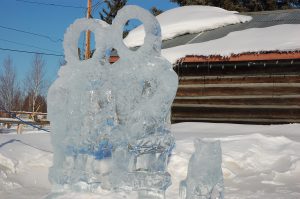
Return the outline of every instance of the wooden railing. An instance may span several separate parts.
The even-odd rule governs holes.
[[[32,112],[16,111],[12,111],[8,113],[3,111],[1,112],[0,113],[0,124],[2,124],[5,128],[9,128],[14,124],[18,125],[17,126],[17,133],[22,133],[22,132],[24,125],[30,125],[35,126],[39,128],[50,124],[50,123],[47,119],[47,113]]]

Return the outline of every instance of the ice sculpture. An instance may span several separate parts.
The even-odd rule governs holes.
[[[60,69],[58,78],[49,89],[48,98],[48,112],[52,130],[52,143],[54,147],[54,161],[49,173],[49,180],[57,187],[62,187],[71,189],[93,191],[100,187],[106,189],[115,190],[138,191],[139,198],[164,198],[164,192],[171,183],[170,175],[166,170],[169,155],[174,145],[174,139],[170,134],[168,118],[170,108],[178,87],[178,78],[170,63],[161,56],[161,35],[159,23],[149,12],[136,6],[127,6],[119,11],[111,27],[102,21],[91,19],[80,19],[70,26],[65,34],[64,47],[67,64]],[[123,42],[122,35],[124,26],[129,19],[138,19],[144,23],[146,34],[144,45],[134,52],[128,49]],[[77,41],[81,32],[88,29],[95,34],[96,50],[92,58],[84,61],[79,61],[77,53]],[[110,64],[104,60],[108,49],[116,49],[120,57],[116,63]]]
[[[224,199],[224,190],[223,175],[221,166],[222,160],[222,153],[221,148],[220,141],[208,141],[197,139],[194,141],[195,151],[192,155],[189,162],[188,169],[187,179],[180,183],[180,195],[182,199]]]

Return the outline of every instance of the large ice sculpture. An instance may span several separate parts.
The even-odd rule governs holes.
[[[191,157],[189,162],[188,169],[187,179],[180,183],[180,195],[182,199],[224,199],[224,190],[223,175],[221,166],[222,160],[222,153],[221,148],[220,141],[211,141],[196,139],[194,143],[195,151]]]
[[[54,161],[49,173],[49,180],[57,187],[92,191],[100,187],[111,190],[138,191],[139,198],[164,198],[164,192],[171,183],[170,176],[166,170],[169,155],[174,145],[174,139],[170,134],[168,117],[171,105],[176,93],[178,85],[178,78],[170,63],[161,56],[161,33],[159,24],[155,17],[145,10],[135,6],[127,6],[120,10],[112,25],[108,26],[105,22],[92,19],[80,19],[70,26],[65,34],[64,47],[67,64],[60,69],[58,78],[49,89],[48,98],[48,112],[52,130],[52,143],[54,147]],[[124,26],[129,19],[138,19],[144,23],[146,34],[144,45],[134,52],[128,49],[123,42],[122,35]],[[91,60],[79,61],[77,53],[77,41],[81,32],[88,29],[94,32],[96,45],[96,50]],[[116,49],[120,57],[116,63],[110,64],[104,60],[108,49]]]

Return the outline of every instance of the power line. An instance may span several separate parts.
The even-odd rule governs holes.
[[[20,50],[15,49],[3,48],[0,47],[0,50],[6,51],[17,52],[23,53],[34,54],[38,54],[42,55],[51,56],[64,57],[64,55],[60,54],[45,53],[41,52],[32,51]]]
[[[0,29],[1,28],[9,30],[12,30],[18,32],[20,32],[36,36],[48,39],[53,42],[62,42],[62,39],[56,39],[56,40],[51,38],[50,36],[49,38],[49,36],[37,33],[35,33],[31,32],[18,29],[4,26],[0,25]]]
[[[14,28],[4,26],[0,25],[0,29],[1,28],[9,30],[12,30],[18,32],[20,32],[36,36],[48,39],[49,40],[56,43],[58,42],[62,42],[62,39],[56,39],[56,40],[51,38],[50,36],[49,38],[49,36],[37,33],[35,33],[27,31]]]
[[[27,44],[22,43],[9,40],[3,39],[0,38],[1,41],[3,41],[19,45],[24,46],[36,48],[36,49],[45,50],[51,52],[58,53],[60,52],[56,51],[44,48],[41,48],[33,45]]]
[[[0,25],[0,28],[14,31],[19,32],[36,36],[48,39],[49,41],[57,43],[57,42],[61,42],[64,40],[60,39],[54,39],[47,35],[31,32],[24,30],[18,29]],[[32,1],[22,0],[15,0],[17,1],[29,3],[45,5],[55,6],[66,7],[78,8],[85,9],[85,13],[87,10],[87,8],[79,6],[73,6],[57,4],[49,3],[44,3]],[[105,2],[104,0],[100,0],[92,6],[93,11],[91,12],[94,12],[101,4]],[[86,16],[86,13],[85,14]]]
[[[99,1],[92,6],[92,13],[93,15],[94,11],[98,9],[100,5],[104,3],[105,1],[106,0],[101,0]],[[87,10],[86,8],[84,15],[85,17],[87,14]],[[91,17],[93,18],[92,15]]]
[[[92,12],[93,12],[97,9],[98,9],[100,5],[104,3],[106,1],[101,0],[99,1],[92,6]]]
[[[61,4],[47,3],[33,1],[23,0],[15,0],[17,1],[27,3],[41,5],[51,6],[60,7],[71,8],[82,9],[86,9],[85,7],[79,6],[65,5]]]

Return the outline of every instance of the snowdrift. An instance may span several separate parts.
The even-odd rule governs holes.
[[[195,137],[211,139],[217,139],[221,140],[223,155],[223,163],[222,167],[224,175],[225,189],[225,197],[229,199],[246,198],[265,199],[282,198],[289,199],[300,198],[300,137],[299,133],[300,128],[300,124],[280,125],[263,126],[257,125],[243,125],[223,124],[201,123],[181,123],[172,125],[172,132],[176,138],[176,147],[172,155],[168,169],[172,176],[172,185],[167,191],[166,198],[179,198],[178,194],[179,182],[186,177],[188,161],[194,150],[193,141]],[[0,198],[11,199],[44,198],[49,192],[51,187],[47,179],[48,169],[52,163],[52,151],[49,134],[35,131],[23,135],[9,134],[0,134]],[[134,194],[121,193],[113,194],[107,191],[99,190],[99,194],[70,193],[60,196],[60,198],[84,199],[105,198],[136,198]]]

